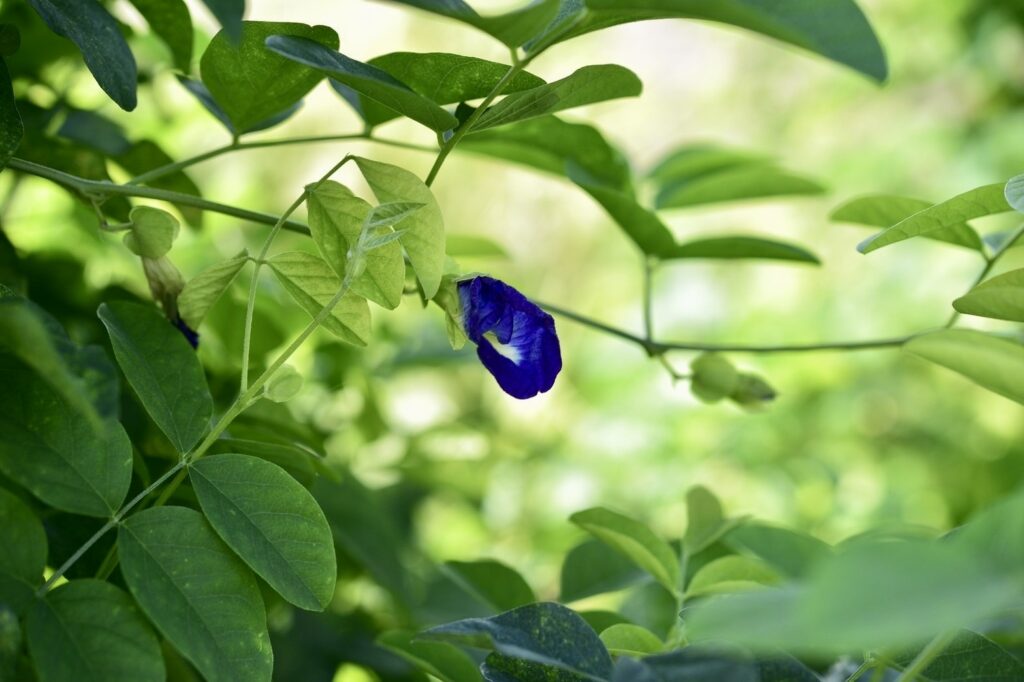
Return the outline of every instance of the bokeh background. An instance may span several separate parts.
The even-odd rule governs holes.
[[[409,301],[397,313],[376,312],[376,338],[367,350],[344,349],[323,335],[294,361],[308,381],[288,411],[324,436],[324,453],[393,502],[415,544],[436,560],[496,557],[520,570],[543,596],[555,595],[560,558],[581,536],[565,517],[590,505],[607,505],[643,518],[668,535],[680,535],[686,525],[685,490],[704,484],[722,498],[729,512],[785,523],[834,542],[879,525],[911,524],[947,529],[1020,484],[1024,474],[1024,412],[1021,407],[897,351],[773,356],[735,355],[736,364],[763,374],[780,393],[774,404],[757,412],[700,403],[637,347],[560,318],[565,370],[551,393],[523,403],[504,396],[470,351],[451,352],[440,312]],[[941,325],[982,266],[977,254],[919,239],[864,257],[854,248],[867,232],[827,220],[831,208],[859,194],[883,192],[940,200],[982,184],[1004,181],[1024,168],[1024,6],[1014,0],[862,0],[889,56],[892,78],[880,87],[846,69],[752,34],[698,22],[667,21],[632,24],[578,39],[544,54],[530,69],[550,81],[590,63],[618,63],[633,69],[645,83],[644,96],[569,112],[565,119],[594,123],[628,155],[638,178],[675,147],[705,141],[761,152],[831,188],[826,196],[677,211],[664,216],[679,236],[748,231],[802,242],[822,257],[823,266],[685,263],[664,267],[656,279],[656,333],[662,339],[779,343],[864,339],[905,334]],[[638,253],[593,201],[568,181],[457,151],[434,186],[450,233],[487,236],[502,246],[508,257],[461,260],[463,270],[491,273],[532,296],[634,331],[640,330],[641,262]],[[82,300],[92,295],[75,284],[83,276],[90,292],[117,287],[147,295],[141,268],[116,237],[98,234],[92,214],[44,181],[26,179],[2,208],[5,232],[29,266],[46,272],[53,299]],[[505,61],[505,50],[481,33],[393,5],[353,0],[250,0],[248,18],[329,24],[341,34],[342,52],[361,60],[392,51],[447,51]],[[190,173],[209,199],[276,214],[345,152],[358,152],[426,173],[433,155],[349,142],[239,152],[196,166]],[[127,116],[107,102],[102,111],[136,137],[153,138],[178,159],[224,144],[228,135],[159,64],[165,47],[141,34],[132,44],[155,88],[143,95],[137,112]],[[187,230],[170,255],[186,276],[262,241],[265,228],[210,214],[202,230]],[[244,285],[241,281],[204,328],[202,356],[225,397],[233,390],[240,351]],[[293,120],[252,139],[359,132],[359,120],[326,84],[320,84]],[[257,357],[267,357],[302,325],[302,314],[269,279],[262,289],[256,330]],[[65,68],[68,100],[88,109],[106,101],[84,70]],[[431,144],[429,131],[399,122],[380,128],[380,135]],[[124,23],[143,26],[126,2],[113,4]],[[365,584],[345,598],[371,601],[381,597]],[[193,14],[208,23],[203,48],[214,25],[197,4]],[[475,2],[484,12],[508,7],[508,3]],[[998,219],[978,223],[985,232],[1007,226]],[[1020,248],[1001,267],[1024,265]],[[358,177],[345,171],[339,178],[361,189]],[[6,196],[12,180],[0,175],[0,196]],[[288,236],[278,246],[309,248]],[[52,92],[26,93],[44,104]]]

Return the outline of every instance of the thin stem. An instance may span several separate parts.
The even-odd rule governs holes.
[[[897,679],[897,682],[913,682],[953,641],[956,637],[957,631],[951,630],[936,635],[921,651]]]
[[[990,257],[986,258],[986,265],[975,280],[968,291],[972,290],[979,285],[986,279],[1002,256],[1016,244],[1024,234],[1024,224],[1022,224],[1007,239]],[[961,315],[959,311],[954,311],[944,327],[947,329],[953,327],[959,319]]]
[[[649,344],[653,341],[653,273],[655,264],[650,258],[645,256],[643,264],[643,290],[642,294],[644,337]],[[674,370],[672,372],[674,376]]]
[[[845,682],[858,682],[863,675],[877,665],[878,662],[869,657],[865,659],[855,672],[848,677]]]

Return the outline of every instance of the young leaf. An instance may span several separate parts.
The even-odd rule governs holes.
[[[810,196],[823,194],[826,189],[819,184],[769,165],[757,164],[731,168],[702,175],[690,181],[675,181],[662,186],[654,202],[658,209],[684,208],[715,203],[729,202],[785,196]]]
[[[960,313],[1011,321],[1024,322],[1024,268],[997,276],[978,285],[965,295],[955,300],[952,306]]]
[[[399,240],[406,252],[427,299],[433,298],[439,288],[445,261],[444,223],[440,208],[430,189],[415,175],[402,168],[356,156],[356,161],[364,177],[380,203],[409,202],[423,204],[423,207],[403,221],[402,227],[405,231]]]
[[[180,317],[193,329],[198,329],[209,310],[230,286],[250,258],[245,252],[238,256],[209,267],[188,282],[178,297],[178,309]]]
[[[180,71],[186,73],[190,72],[194,40],[191,15],[184,0],[130,0],[146,21],[150,28],[170,49],[175,67]]]
[[[545,679],[558,674],[551,669],[602,679],[607,678],[611,671],[611,659],[596,633],[576,613],[565,607],[551,602],[527,605],[488,619],[467,619],[439,626],[422,633],[424,639],[444,641],[492,650],[500,655],[496,658],[489,657],[486,665],[504,670],[515,662],[531,664],[523,668],[517,668],[520,675],[508,679]],[[483,675],[488,678],[486,668]]]
[[[610,510],[598,507],[579,512],[570,516],[570,521],[624,555],[651,575],[668,590],[673,593],[679,590],[681,576],[678,558],[668,543],[657,536],[645,525],[631,518]]]
[[[15,102],[10,76],[4,60],[0,57],[0,172],[5,167],[20,145],[24,134],[24,126]]]
[[[425,204],[412,202],[391,202],[381,204],[373,208],[365,221],[365,229],[370,230],[377,228],[395,226],[411,215],[423,208]]]
[[[102,89],[124,110],[131,112],[137,105],[137,70],[136,63],[117,22],[97,0],[29,0],[29,2],[53,32],[70,40],[79,48],[90,71]]]
[[[1008,181],[1004,189],[1005,198],[1012,208],[1020,212],[1024,213],[1024,174],[1015,177]]]
[[[1024,346],[1019,343],[981,332],[970,330],[950,329],[919,336],[906,343],[903,348],[908,352],[957,372],[983,387],[1024,405]]]
[[[112,680],[129,680],[140,682],[163,682],[165,675],[164,664],[157,639],[129,596],[110,583],[90,579],[73,581],[58,587],[37,601],[29,613],[26,624],[27,644],[42,682],[108,682]]]
[[[617,656],[630,655],[641,656],[662,651],[666,646],[656,635],[645,628],[635,625],[626,623],[613,625],[601,632],[600,638],[610,653]]]
[[[717,402],[729,396],[735,389],[738,379],[738,373],[734,366],[725,358],[720,355],[712,353],[703,353],[695,358],[691,363],[690,368],[693,376],[691,382],[691,390],[696,397],[707,404]]]
[[[245,0],[202,0],[207,7],[221,25],[229,37],[236,43],[241,40],[243,33],[243,19],[245,8]]]
[[[614,99],[639,96],[642,90],[642,83],[634,73],[625,67],[610,65],[593,65],[582,67],[566,78],[528,90],[510,94],[487,110],[473,126],[473,131],[480,131],[569,109]]]
[[[14,495],[0,487],[0,545],[6,549],[0,556],[0,572],[21,580],[33,586],[41,585],[47,557],[47,538],[42,524],[29,507]]]
[[[869,195],[852,200],[836,208],[829,217],[832,221],[853,223],[874,227],[887,228],[933,206],[932,202],[912,198],[893,195]],[[980,235],[966,222],[952,223],[945,228],[921,235],[926,238],[966,247],[983,253],[984,249]]]
[[[888,245],[915,237],[926,236],[945,233],[967,221],[1012,210],[1004,194],[1004,184],[993,184],[974,189],[953,198],[920,211],[864,241],[858,246],[858,250],[866,254]]]
[[[481,677],[476,664],[467,654],[455,646],[446,642],[432,641],[418,641],[416,633],[405,631],[391,631],[380,636],[377,641],[382,646],[400,656],[422,672],[446,682],[479,682]]]
[[[314,319],[331,300],[341,288],[341,281],[323,260],[314,255],[303,252],[287,252],[273,257],[267,262],[282,285],[292,298]],[[350,291],[342,298],[323,322],[323,327],[347,343],[365,347],[370,337],[370,311],[365,299]]]
[[[119,301],[101,304],[98,314],[109,334],[117,362],[148,413],[180,454],[188,453],[207,430],[214,407],[201,364],[187,341],[154,307]]]
[[[180,230],[180,226],[176,218],[168,212],[149,206],[138,206],[132,209],[129,218],[131,225],[130,231],[124,235],[124,242],[128,249],[141,257],[153,260],[161,258],[169,252]]]
[[[181,507],[157,507],[130,516],[119,528],[117,545],[124,579],[140,607],[163,635],[211,682],[228,682],[240,679],[270,681],[273,659],[263,602],[256,580],[248,569],[217,536],[199,512]]]
[[[695,555],[713,544],[736,525],[736,521],[725,518],[720,502],[713,493],[703,486],[694,486],[686,492],[687,518],[687,528],[683,541],[684,546],[690,556]]]
[[[598,540],[587,540],[570,550],[563,561],[561,572],[559,600],[565,602],[571,602],[599,594],[617,591],[641,581],[645,575],[632,560]]]
[[[779,585],[782,581],[781,576],[765,562],[756,558],[734,555],[720,558],[712,561],[697,571],[687,587],[686,597],[702,596],[743,591],[760,587]]]
[[[447,0],[440,2],[433,0],[391,0],[391,1],[415,7],[465,23],[487,33],[509,47],[516,47],[522,45],[545,29],[556,17],[561,5],[561,0],[539,0],[520,9],[496,16],[481,16],[463,0]]]
[[[598,130],[590,125],[567,122],[553,116],[544,116],[494,129],[473,132],[465,137],[456,149],[489,156],[524,165],[566,178],[568,164],[572,164],[584,171],[589,178],[612,189],[628,193],[632,186],[631,172],[627,161],[622,153],[610,144]]]
[[[336,49],[339,43],[337,32],[325,26],[311,26],[295,23],[263,22],[243,22],[241,40],[236,43],[224,32],[218,33],[201,58],[202,80],[216,102],[225,113],[236,131],[246,131],[294,105],[314,87],[323,77],[321,73],[282,57],[267,48],[264,43],[270,35],[286,35],[307,40],[314,46]]]
[[[264,397],[272,402],[283,403],[293,399],[300,391],[304,382],[303,377],[290,365],[284,365],[272,376],[265,386]]]
[[[969,630],[960,630],[954,640],[920,672],[918,679],[928,682],[968,682],[972,680],[1003,680],[1024,679],[1024,663],[1002,647],[983,635]],[[893,663],[902,668],[908,667],[919,652],[912,648],[894,655]]]
[[[700,239],[677,245],[669,255],[665,256],[665,260],[686,259],[751,259],[785,261],[820,265],[821,261],[811,252],[799,246],[779,241],[757,237],[743,236],[729,236]]]
[[[337,45],[330,48],[305,38],[282,35],[272,35],[266,39],[266,47],[286,60],[316,70],[321,76],[326,75],[374,101],[438,132],[449,130],[458,125],[455,117],[430,100],[416,92],[381,69],[353,59],[336,51]]]
[[[331,531],[322,511],[308,491],[278,466],[264,460],[240,454],[222,454],[201,459],[189,467],[189,476],[203,512],[216,532],[248,565],[286,600],[306,610],[323,611],[333,597],[337,571]]]
[[[0,470],[41,500],[58,509],[88,516],[109,517],[121,505],[130,484],[132,468],[132,445],[120,424],[111,420],[98,429],[87,417],[72,408],[65,399],[31,369],[11,356],[0,354],[0,376],[4,377],[5,390],[0,393]]]

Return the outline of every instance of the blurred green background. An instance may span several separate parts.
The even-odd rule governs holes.
[[[752,414],[727,405],[703,406],[636,347],[560,318],[565,370],[551,393],[523,403],[504,395],[468,349],[454,354],[447,345],[442,314],[410,301],[397,312],[375,311],[376,339],[365,351],[342,348],[324,335],[293,362],[308,379],[300,397],[287,406],[298,420],[324,433],[327,458],[348,465],[367,486],[418,501],[407,518],[411,534],[428,555],[439,560],[497,557],[523,572],[542,596],[554,596],[560,559],[582,534],[565,520],[575,510],[601,504],[644,518],[665,534],[680,535],[686,524],[684,491],[702,483],[722,498],[729,512],[789,524],[834,542],[878,525],[909,524],[948,528],[1019,485],[1024,477],[1024,409],[949,373],[894,351],[732,357],[737,364],[765,375],[781,394],[770,407]],[[573,111],[564,118],[593,123],[626,152],[639,175],[678,145],[709,141],[766,153],[831,188],[825,197],[677,211],[665,217],[679,236],[750,231],[806,244],[823,258],[823,266],[678,264],[663,268],[656,282],[656,332],[660,339],[778,343],[868,339],[939,327],[982,266],[977,254],[931,242],[908,242],[866,257],[855,251],[864,229],[828,222],[829,209],[861,193],[887,192],[938,201],[981,184],[1003,181],[1024,169],[1024,4],[1018,0],[863,0],[888,53],[893,77],[880,87],[838,66],[750,34],[702,23],[673,21],[632,24],[584,37],[546,53],[530,70],[552,80],[590,63],[618,63],[633,69],[645,82],[644,96]],[[434,186],[450,233],[485,235],[502,245],[509,257],[461,260],[463,270],[492,273],[532,296],[632,330],[640,330],[641,261],[634,248],[590,198],[568,182],[466,153],[455,153]],[[36,277],[33,286],[81,308],[112,286],[148,295],[139,263],[113,236],[98,233],[93,215],[44,180],[25,179],[2,208],[5,232]],[[361,60],[392,51],[447,51],[505,61],[508,57],[481,33],[387,4],[332,0],[250,0],[249,19],[327,23],[340,32],[343,52]],[[278,214],[302,188],[348,151],[399,164],[425,176],[433,155],[349,142],[239,152],[195,167],[190,173],[208,199]],[[227,143],[223,129],[180,86],[172,73],[155,68],[164,45],[142,35],[133,43],[142,71],[155,81],[131,116],[109,104],[86,72],[69,63],[52,66],[70,101],[120,121],[133,138],[153,138],[178,159]],[[187,277],[245,247],[259,247],[266,228],[212,214],[178,241],[170,256]],[[214,309],[200,352],[225,397],[235,389],[245,282]],[[324,83],[290,122],[252,139],[359,132],[360,121]],[[305,318],[269,278],[262,290],[256,325],[256,352],[265,357],[289,339]],[[429,132],[397,121],[379,133],[431,145]],[[368,605],[381,597],[364,583],[353,583],[347,598]],[[121,20],[143,26],[126,3],[114,3]],[[1020,248],[1000,268],[1024,266]],[[480,11],[500,10],[510,3],[480,1]],[[10,191],[11,174],[0,175],[0,197]],[[45,105],[51,92],[21,93]],[[351,168],[338,179],[362,187]]]

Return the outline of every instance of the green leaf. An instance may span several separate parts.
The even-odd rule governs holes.
[[[916,337],[902,346],[906,351],[961,374],[981,386],[1024,405],[1024,345],[988,334],[971,330],[955,330],[951,329]]]
[[[380,69],[410,89],[438,105],[446,105],[484,98],[489,94],[510,69],[507,65],[467,56],[447,53],[426,53],[396,52],[373,58],[367,62],[368,66]],[[363,95],[358,95],[357,109],[368,126],[373,127],[398,117],[401,113]],[[503,93],[517,92],[544,85],[544,80],[527,72],[519,72],[504,87]]]
[[[753,259],[787,261],[820,265],[821,261],[811,252],[801,247],[784,242],[757,237],[745,236],[728,236],[699,239],[677,245],[669,255],[664,256],[665,260],[674,259]]]
[[[781,576],[765,562],[755,558],[734,555],[716,559],[697,571],[687,588],[686,597],[702,596],[743,591],[760,587],[778,585],[782,580]]]
[[[479,682],[481,677],[476,664],[468,655],[458,648],[446,642],[417,641],[415,633],[407,631],[393,631],[382,634],[377,640],[380,645],[402,657],[420,671],[433,676],[444,682]]]
[[[1018,269],[992,278],[976,286],[969,292],[953,302],[953,307],[960,313],[1011,321],[1024,322],[1024,269]]]
[[[117,362],[148,413],[180,454],[188,453],[206,432],[212,415],[213,405],[202,367],[196,355],[185,339],[154,307],[125,302],[110,302],[100,306],[98,314],[109,334]]]
[[[191,15],[184,0],[130,0],[146,21],[150,28],[170,49],[175,67],[185,73],[190,73],[193,48],[193,32]]]
[[[443,277],[438,291],[431,300],[445,312],[446,333],[450,344],[453,350],[459,350],[463,348],[468,340],[462,325],[462,308],[461,299],[458,290],[458,277],[447,275]]]
[[[0,23],[0,57],[8,57],[17,53],[21,46],[21,37],[19,29],[14,25],[6,23]]]
[[[121,590],[107,582],[89,579],[73,581],[56,588],[36,603],[29,613],[26,624],[27,644],[42,682],[108,682],[112,680],[131,680],[135,682],[164,682],[165,671],[158,641],[130,597]]]
[[[178,309],[180,317],[193,329],[198,329],[209,310],[230,286],[249,259],[248,253],[243,253],[238,256],[209,267],[187,282],[178,299]]]
[[[554,116],[543,116],[495,129],[476,131],[464,137],[456,149],[510,161],[563,177],[567,175],[567,164],[572,164],[581,169],[595,182],[628,193],[632,185],[631,173],[628,162],[620,151],[611,145],[597,129],[589,125],[564,121]]]
[[[976,682],[980,680],[1005,680],[1024,679],[1024,663],[1006,650],[985,636],[969,630],[960,630],[955,638],[923,671],[919,672],[917,679],[923,682]],[[908,650],[893,656],[893,663],[904,669],[909,665],[918,652],[912,650]]]
[[[136,176],[175,162],[161,147],[151,140],[142,140],[131,144],[129,148],[111,159],[130,174]],[[182,170],[142,183],[145,185],[178,193],[200,197],[201,193],[194,181]],[[188,206],[179,202],[173,202],[174,207],[180,212],[187,224],[200,229],[204,222],[204,211],[194,206]]]
[[[644,577],[644,573],[628,558],[599,540],[588,540],[571,549],[563,560],[560,583],[560,601],[571,602],[599,594],[617,591],[634,584]]]
[[[402,168],[356,156],[356,161],[364,177],[380,203],[409,202],[423,204],[422,208],[403,222],[402,226],[405,231],[399,240],[406,252],[422,288],[425,298],[430,299],[437,293],[444,270],[445,258],[444,223],[440,208],[430,189],[415,175]]]
[[[205,109],[221,122],[230,133],[234,136],[260,131],[273,127],[287,120],[297,112],[302,106],[301,100],[289,107],[267,118],[244,129],[238,129],[224,110],[215,100],[208,88],[200,81],[179,76],[178,80],[181,85],[202,104]]]
[[[457,119],[431,100],[419,94],[381,69],[353,59],[336,51],[338,45],[329,48],[305,38],[275,35],[266,39],[267,48],[285,60],[313,69],[322,76],[326,75],[370,99],[440,133],[449,130],[457,126]]]
[[[9,680],[17,679],[15,674],[21,655],[23,636],[17,613],[12,609],[10,604],[0,604],[0,679]],[[0,597],[4,596],[0,592]]]
[[[216,535],[199,512],[181,507],[157,507],[132,515],[118,529],[118,549],[123,577],[136,601],[162,634],[211,682],[226,682],[238,680],[271,680],[273,659],[263,602],[255,579],[249,570]]]
[[[0,545],[6,549],[0,556],[0,572],[24,581],[32,586],[41,584],[47,557],[47,540],[43,525],[27,505],[8,491],[0,488]]]
[[[771,160],[766,156],[745,150],[738,150],[705,143],[686,144],[674,150],[661,160],[648,174],[651,179],[656,181],[661,185],[688,182],[713,173],[736,168],[770,164]]]
[[[240,41],[234,42],[225,31],[217,34],[201,57],[202,80],[218,105],[225,112],[235,131],[246,131],[294,105],[306,95],[323,77],[322,73],[284,58],[268,49],[265,44],[269,36],[284,35],[309,40],[311,44],[336,49],[339,44],[337,33],[329,27],[277,22],[243,22]]]
[[[0,393],[0,470],[47,504],[62,510],[90,516],[107,517],[118,509],[128,490],[132,468],[131,444],[121,425],[111,420],[97,430],[92,421],[69,405],[64,398],[30,368],[12,357],[0,354],[0,373],[4,378],[5,390]]]
[[[564,110],[619,98],[639,96],[642,90],[642,83],[632,71],[621,66],[609,64],[582,67],[566,78],[528,90],[510,94],[484,112],[472,127],[474,132],[559,112]]]
[[[761,682],[820,682],[821,678],[813,671],[797,659],[785,654],[778,654],[768,658],[762,658],[756,662]]]
[[[786,196],[810,196],[824,194],[825,188],[815,182],[769,165],[755,164],[731,168],[702,175],[692,180],[671,182],[661,187],[655,200],[655,206],[659,209],[683,208],[718,203]]]
[[[273,257],[267,262],[289,295],[314,319],[340,290],[342,282],[324,261],[315,255],[302,252],[287,252]],[[370,311],[365,299],[350,291],[342,298],[323,322],[323,327],[347,343],[359,346],[366,346],[370,335]]]
[[[805,49],[852,68],[879,81],[886,80],[888,72],[884,52],[867,19],[853,0],[782,0],[766,3],[761,0],[734,0],[727,4],[704,2],[700,0],[586,0],[578,21],[572,22],[557,38],[562,41],[593,31],[625,23],[655,19],[675,18],[698,19],[726,23],[753,31]]]
[[[660,652],[665,648],[664,643],[655,635],[645,628],[631,624],[616,624],[601,632],[600,638],[610,653],[617,656],[626,655],[635,655],[640,656]]]
[[[756,409],[773,400],[778,396],[777,392],[768,382],[758,375],[740,372],[737,377],[736,385],[728,397],[739,406],[749,409]]]
[[[309,224],[313,239],[321,255],[339,277],[344,277],[348,262],[348,252],[357,244],[364,226],[373,209],[370,204],[353,194],[347,187],[329,180],[308,195]],[[388,309],[394,309],[401,303],[405,280],[405,267],[401,245],[395,241],[365,253],[365,271],[352,281],[352,291]]]
[[[245,8],[245,0],[202,0],[233,41],[238,42],[243,37],[243,19]]]
[[[552,603],[540,603],[526,606],[486,619],[473,618],[442,625],[426,631],[421,636],[426,639],[443,641],[492,650],[501,655],[494,659],[489,658],[484,671],[485,678],[490,679],[486,667],[491,666],[506,669],[511,659],[534,664],[520,671],[528,670],[537,677],[521,676],[510,679],[549,679],[539,674],[553,675],[551,668],[589,677],[607,678],[611,671],[611,659],[597,634],[575,613],[566,607]]]
[[[736,525],[736,521],[725,517],[720,502],[711,491],[702,486],[694,486],[686,492],[687,518],[687,528],[683,541],[684,547],[690,556],[695,555],[710,546]]]
[[[137,70],[135,61],[117,22],[97,0],[29,0],[29,2],[53,32],[70,40],[79,48],[90,71],[102,89],[124,110],[132,111],[137,105]]]
[[[509,610],[535,602],[536,598],[531,588],[518,572],[504,564],[493,560],[480,560],[472,562],[447,562],[440,567],[441,572],[471,598],[482,603],[488,613],[497,613]]]
[[[20,145],[24,134],[24,126],[16,105],[9,72],[3,59],[0,57],[0,172],[5,167]]]
[[[967,221],[1012,210],[1004,194],[1004,184],[993,184],[974,189],[943,202],[922,210],[891,226],[858,245],[858,250],[866,254],[888,245],[915,237],[930,236],[938,234],[948,234],[951,229],[955,229]]]
[[[132,209],[129,218],[131,225],[130,231],[124,235],[124,243],[132,252],[141,257],[156,260],[161,258],[169,252],[180,230],[180,226],[176,218],[168,212],[150,206],[138,206]]]
[[[702,353],[691,362],[690,368],[692,373],[691,386],[692,393],[700,400],[707,403],[717,402],[729,396],[735,389],[738,379],[738,372],[729,360],[717,353]]]
[[[327,474],[317,455],[298,445],[285,442],[279,443],[251,440],[246,438],[220,438],[210,450],[210,454],[241,453],[263,459],[273,463],[282,468],[300,483],[308,488],[316,479],[319,473]]]
[[[869,195],[852,200],[836,208],[829,217],[834,221],[852,223],[874,227],[888,228],[924,210],[931,208],[934,204],[925,200],[893,195]],[[950,223],[946,228],[921,235],[926,238],[944,242],[984,252],[984,246],[978,233],[966,222]]]
[[[724,539],[725,544],[737,552],[750,554],[762,559],[788,577],[797,578],[805,576],[815,565],[829,557],[832,553],[831,546],[809,535],[792,530],[755,523],[747,522],[728,531]]]
[[[489,238],[476,235],[460,234],[447,234],[446,239],[446,247],[447,255],[456,258],[495,258],[508,259],[509,255],[502,245]]]
[[[223,454],[201,459],[189,467],[189,476],[203,512],[219,536],[262,578],[286,600],[304,609],[322,611],[333,597],[337,573],[331,530],[323,513],[310,493],[281,468],[265,460],[240,454]]]
[[[518,47],[540,33],[555,19],[561,4],[561,0],[540,0],[522,8],[501,15],[489,16],[481,16],[463,0],[445,0],[441,2],[434,0],[391,0],[391,1],[421,9],[453,19],[474,27],[490,35],[509,47]]]
[[[569,520],[621,553],[650,574],[670,592],[678,591],[680,584],[680,569],[677,556],[668,543],[657,536],[645,525],[631,518],[605,508],[597,507],[573,514]]]
[[[689,645],[686,648],[668,653],[645,657],[641,660],[620,658],[610,682],[705,682],[769,682],[768,678],[762,678],[753,662],[739,655],[726,653],[720,650]],[[784,678],[773,682],[804,682],[801,678]]]
[[[282,365],[265,384],[264,397],[272,402],[283,403],[293,399],[300,391],[304,382],[302,375],[290,365]]]
[[[1015,177],[1008,181],[1004,189],[1004,194],[1005,198],[1012,208],[1020,212],[1024,212],[1024,174]]]

